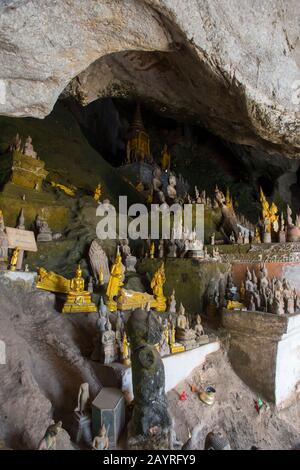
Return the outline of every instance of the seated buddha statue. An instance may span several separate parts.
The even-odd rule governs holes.
[[[82,277],[82,273],[80,265],[78,265],[76,270],[75,277],[71,279],[70,284],[70,289],[67,295],[65,303],[62,310],[62,313],[70,312],[96,312],[97,310],[96,305],[92,302],[91,297],[91,293],[85,290],[85,283]]]
[[[176,339],[181,342],[188,348],[188,346],[192,346],[195,341],[196,336],[196,332],[193,330],[189,328],[189,325],[188,320],[185,314],[185,309],[181,302],[179,309],[177,320],[176,335]]]

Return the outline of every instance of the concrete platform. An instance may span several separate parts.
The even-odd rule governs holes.
[[[205,362],[207,355],[217,351],[221,348],[218,339],[211,342],[191,350],[163,357],[162,359],[165,367],[165,391],[167,392],[176,386],[180,382],[188,377],[193,370]],[[105,387],[118,387],[125,391],[132,393],[132,375],[131,368],[123,365],[115,363],[116,364],[102,365],[96,368],[101,382]]]
[[[275,403],[279,409],[287,406],[298,398],[300,390],[300,313],[292,315],[276,315],[262,312],[236,311],[223,309],[222,316],[223,325],[230,334],[229,358],[235,371],[248,386],[268,401]]]

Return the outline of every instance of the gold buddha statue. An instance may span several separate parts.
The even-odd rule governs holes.
[[[96,202],[99,202],[100,198],[102,194],[102,185],[99,183],[95,189],[94,194],[94,196],[93,197]]]
[[[18,258],[20,251],[19,247],[16,247],[13,252],[10,262],[10,271],[14,271],[16,270],[16,266],[17,264]]]
[[[166,144],[165,143],[162,151],[161,154],[161,164],[163,171],[165,171],[170,170],[171,162],[171,157],[170,153]]]
[[[172,322],[171,331],[170,346],[170,350],[171,354],[173,354],[186,351],[185,350],[185,346],[180,343],[176,342],[176,331],[175,324],[176,323]]]
[[[278,230],[278,221],[279,217],[278,213],[278,209],[274,202],[273,201],[270,208],[270,206],[263,192],[262,188],[260,188],[260,200],[262,207],[262,218],[263,220],[265,233],[267,233],[271,234],[272,230],[272,226],[275,232],[279,231]]]
[[[36,285],[37,288],[45,290],[52,292],[63,293],[67,294],[70,290],[71,280],[67,279],[64,277],[53,272],[48,272],[44,267],[38,267],[38,277]]]
[[[132,365],[131,364],[129,353],[129,343],[127,337],[126,332],[124,332],[122,344],[122,361],[124,365],[128,366]]]
[[[153,241],[150,246],[150,259],[154,259],[155,251],[155,244]]]
[[[62,310],[62,313],[82,312],[97,312],[97,308],[95,304],[91,301],[91,293],[84,289],[85,285],[84,280],[82,277],[82,273],[80,265],[78,264],[76,271],[75,277],[70,281],[70,289],[67,295],[65,303]]]
[[[107,306],[110,311],[117,311],[117,303],[115,299],[119,294],[120,290],[123,285],[123,280],[124,268],[123,268],[121,255],[118,252],[115,262],[112,266],[109,281],[107,287],[106,294],[108,298],[107,302]]]
[[[104,285],[104,275],[102,270],[100,268],[98,276],[99,285],[102,286]]]
[[[160,267],[155,273],[153,277],[151,282],[151,286],[155,300],[156,300],[156,310],[159,311],[164,312],[166,309],[166,297],[164,296],[163,289],[163,285],[165,284],[166,280],[164,266],[164,262]]]
[[[233,208],[233,202],[232,198],[230,194],[229,188],[227,188],[226,194],[225,203],[228,209],[229,208]]]

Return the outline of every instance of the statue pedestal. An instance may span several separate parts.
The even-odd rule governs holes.
[[[49,173],[45,169],[45,163],[42,161],[26,155],[18,151],[14,151],[12,156],[13,160],[12,169],[11,180],[13,184],[26,188],[31,189],[41,190],[43,181]]]
[[[175,354],[180,352],[184,352],[185,350],[185,348],[183,344],[179,343],[174,343],[170,348],[170,350],[171,354]]]
[[[73,441],[77,444],[81,443],[86,445],[91,446],[93,438],[92,435],[92,423],[91,416],[86,414],[81,414],[76,411],[74,413],[72,427],[70,433]]]
[[[50,232],[42,232],[37,235],[37,242],[47,242],[52,241],[52,233]]]
[[[202,335],[198,338],[195,339],[197,346],[203,345],[209,343],[209,339],[208,335],[204,335],[206,334]]]
[[[66,301],[62,309],[62,313],[71,313],[75,312],[79,313],[92,312],[97,312],[97,308],[95,304],[91,300],[91,293],[84,291],[79,293],[73,292],[68,293],[67,296]]]
[[[158,297],[154,300],[156,300],[156,308],[155,306],[156,311],[163,312],[167,311],[166,310],[166,298],[164,297]]]

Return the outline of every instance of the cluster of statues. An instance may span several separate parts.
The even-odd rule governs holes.
[[[296,215],[295,220],[293,218],[292,210],[289,205],[287,205],[286,212],[286,219],[283,212],[279,213],[277,206],[274,202],[270,205],[265,196],[262,189],[260,189],[260,200],[262,208],[261,218],[255,232],[255,241],[258,243],[262,242],[266,243],[277,242],[281,243],[292,242],[300,242],[300,215]]]
[[[31,136],[28,136],[25,141],[25,143],[23,146],[22,140],[19,135],[18,133],[17,133],[10,146],[10,151],[13,152],[15,151],[35,159],[39,159],[37,153],[34,149],[33,145],[32,144],[32,140]]]
[[[234,285],[231,274],[228,277],[226,291],[226,297],[230,305],[234,306],[236,301],[239,301],[241,307],[251,311],[259,311],[281,315],[286,314],[293,314],[299,311],[300,307],[300,300],[295,288],[291,286],[290,282],[284,277],[281,281],[278,277],[269,278],[266,266],[262,263],[257,276],[254,270],[247,268],[245,280],[241,284],[239,289]]]
[[[177,239],[177,228],[173,228],[171,238],[169,239],[159,239],[158,244],[147,238],[146,243],[145,256],[153,259],[157,257],[160,259],[169,258],[182,258],[186,257],[195,258],[205,261],[220,261],[221,257],[218,246],[213,246],[212,253],[208,253],[208,248],[204,245],[202,240],[198,238],[195,229],[194,231],[182,230],[182,237]]]
[[[114,362],[120,362],[127,366],[130,366],[130,347],[125,329],[124,316],[123,312],[119,311],[116,312],[115,329],[113,329],[109,316],[109,311],[103,301],[103,298],[101,297],[98,313],[98,318],[96,324],[98,334],[97,334],[95,347],[91,359],[99,361],[104,364],[110,364]]]
[[[163,356],[187,350],[208,342],[208,336],[204,334],[204,330],[201,321],[201,316],[198,314],[194,320],[186,314],[183,304],[181,303],[177,312],[176,305],[175,291],[174,289],[168,301],[168,316],[159,316],[159,321],[162,327],[162,335],[158,347],[159,353]]]

